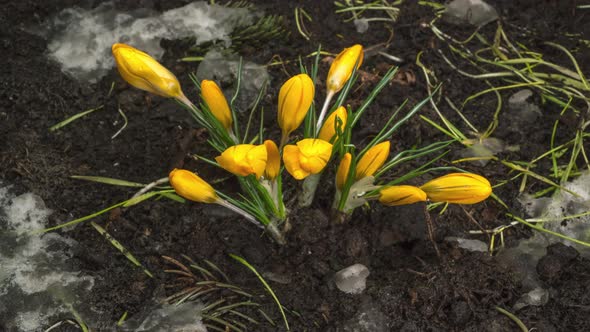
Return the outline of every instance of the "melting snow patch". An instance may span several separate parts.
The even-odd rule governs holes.
[[[336,285],[338,289],[346,293],[353,294],[360,294],[365,290],[366,286],[366,278],[370,275],[369,269],[365,266],[361,264],[355,264],[337,272],[334,277]]]
[[[581,215],[590,211],[590,172],[586,172],[575,179],[562,185],[566,189],[570,191],[560,190],[549,199],[545,198],[536,199],[531,197],[522,197],[521,202],[527,211],[527,213],[534,218],[526,220],[531,221],[541,220],[544,228],[586,242],[590,242],[590,215],[585,215],[575,218],[570,217],[576,215]],[[567,240],[552,236],[545,235],[544,233],[536,232],[534,237],[532,238],[533,242],[548,244],[559,242],[575,247],[583,256],[590,257],[590,251],[587,247],[573,243]],[[574,192],[576,195],[569,193]]]
[[[203,305],[196,302],[186,302],[179,305],[165,305],[157,307],[135,316],[131,319],[127,321],[121,326],[120,331],[151,332],[178,331],[207,332],[206,327],[201,323],[200,315]]]
[[[217,50],[210,50],[204,57],[198,68],[196,75],[199,81],[204,79],[215,80],[224,92],[228,101],[235,93],[237,82],[239,63],[239,57],[229,55],[225,55]],[[238,95],[234,109],[238,111],[244,111],[250,109],[253,105],[260,91],[269,80],[269,76],[265,66],[258,65],[254,63],[246,61],[242,63],[242,79],[240,83],[240,92]]]
[[[47,217],[51,214],[51,210],[47,209],[41,198],[31,193],[26,193],[19,196],[12,194],[11,188],[0,183],[0,252],[0,304],[0,321],[4,322],[4,328],[10,331],[35,331],[49,324],[49,319],[58,315],[72,316],[71,310],[83,307],[84,300],[80,296],[87,293],[92,288],[94,281],[92,277],[82,275],[76,271],[71,260],[72,254],[71,249],[77,242],[54,233],[42,235],[31,235],[31,232],[46,227]]]
[[[459,238],[455,237],[447,237],[446,236],[445,241],[452,242],[457,242],[459,247],[470,251],[485,252],[489,251],[488,250],[488,245],[485,243],[479,240]]]
[[[449,21],[459,24],[465,22],[477,26],[482,26],[498,19],[498,13],[494,8],[482,0],[453,0],[445,6],[446,10],[444,13],[444,18]]]
[[[64,71],[79,79],[94,82],[104,75],[114,64],[111,54],[111,44],[118,42],[127,43],[159,59],[165,51],[160,47],[160,39],[178,39],[194,37],[197,44],[213,41],[220,41],[227,46],[232,42],[229,37],[234,28],[252,24],[256,15],[247,8],[229,8],[217,5],[210,5],[203,1],[197,1],[182,7],[169,10],[162,13],[145,9],[140,9],[123,13],[114,8],[113,2],[106,2],[93,9],[86,9],[75,7],[64,10],[43,26],[43,32],[50,40],[48,44],[49,55],[61,64]]]

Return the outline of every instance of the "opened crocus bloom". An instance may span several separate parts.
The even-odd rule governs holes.
[[[226,130],[231,130],[232,122],[232,117],[230,109],[227,101],[223,93],[217,84],[213,81],[207,80],[203,80],[201,83],[201,89],[202,97],[207,106],[216,119],[221,123]]]
[[[350,78],[355,67],[355,63],[358,70],[363,60],[363,47],[359,43],[349,48],[344,49],[334,60],[330,68],[327,78],[327,85],[328,93],[335,93],[341,90]]]
[[[336,129],[337,127],[340,132],[343,132],[346,124],[347,118],[347,111],[345,107],[341,106],[328,116],[321,129],[317,137],[328,142],[332,142],[332,139],[336,136],[338,132]]]
[[[271,140],[264,141],[264,145],[267,151],[267,160],[266,167],[264,173],[264,177],[269,180],[274,180],[278,175],[280,171],[280,154],[277,145]]]
[[[355,179],[359,180],[365,177],[373,175],[385,162],[389,156],[390,148],[390,141],[385,141],[374,146],[368,150],[366,152],[357,163]]]
[[[261,177],[265,170],[267,162],[267,149],[265,145],[240,144],[228,148],[219,156],[215,158],[221,167],[234,174],[240,176],[247,176],[251,174],[255,175],[257,179]]]
[[[189,200],[204,203],[217,203],[219,199],[214,189],[206,182],[196,174],[187,170],[181,169],[173,169],[169,175],[169,181],[171,185],[175,190],[177,194]]]
[[[492,188],[488,180],[482,176],[470,173],[452,173],[432,180],[420,187],[427,195],[432,202],[444,202],[462,204],[474,204],[482,201],[489,197],[492,192]]]
[[[112,52],[116,62],[118,70],[123,79],[134,87],[165,97],[174,98],[181,100],[186,100],[176,76],[149,55],[126,44],[117,43],[112,45]]]
[[[279,92],[278,111],[278,122],[281,129],[283,138],[287,137],[291,132],[298,128],[301,123],[304,119],[313,101],[315,88],[314,87],[313,82],[309,76],[305,74],[300,74],[291,78],[283,84]]]
[[[335,178],[336,187],[338,190],[342,190],[346,182],[348,175],[352,159],[352,155],[349,153],[345,153],[340,163],[336,173],[336,180]]]
[[[390,186],[380,190],[380,194],[379,199],[380,203],[390,206],[395,206],[411,204],[418,202],[422,202],[427,200],[427,196],[424,191],[417,187],[406,185],[400,185],[396,186]]]
[[[322,171],[327,164],[331,156],[332,150],[332,144],[320,139],[305,139],[296,143],[296,145],[288,145],[284,147],[283,154],[283,160],[287,171],[297,180],[301,180],[312,174],[316,174]]]

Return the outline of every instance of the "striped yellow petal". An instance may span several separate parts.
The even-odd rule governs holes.
[[[395,206],[411,204],[418,202],[427,201],[427,196],[424,191],[417,187],[406,185],[399,185],[397,186],[390,186],[380,190],[380,194],[379,199],[380,203],[390,206]]]
[[[214,189],[206,182],[196,174],[187,170],[181,169],[173,169],[169,175],[169,181],[171,185],[175,190],[177,194],[189,200],[205,203],[213,203],[218,201],[219,199]]]
[[[247,176],[251,174],[255,175],[257,179],[261,177],[265,170],[267,162],[267,150],[265,145],[239,144],[228,148],[219,156],[215,158],[219,165],[226,170],[238,176]]]
[[[444,202],[462,204],[474,204],[482,201],[489,197],[492,192],[492,188],[488,180],[480,175],[469,173],[452,173],[432,180],[420,187],[427,195],[432,202]]]
[[[180,84],[176,76],[149,55],[137,49],[125,44],[117,43],[112,45],[112,52],[119,72],[123,79],[131,85],[142,90],[165,97],[174,98],[185,98],[180,86]]]
[[[373,175],[385,162],[389,156],[390,148],[390,141],[385,141],[374,146],[368,150],[361,158],[357,163],[355,179],[358,180],[363,178],[369,176]]]
[[[351,76],[356,64],[358,70],[363,60],[363,46],[357,44],[344,49],[334,60],[330,68],[327,78],[327,90],[334,93],[340,91],[344,86]]]
[[[202,97],[205,103],[215,118],[228,130],[230,130],[232,125],[232,117],[230,109],[227,101],[225,96],[217,84],[213,81],[207,80],[203,80],[201,83],[201,91]]]

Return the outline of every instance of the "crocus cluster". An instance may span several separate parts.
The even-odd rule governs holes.
[[[384,205],[394,206],[426,201],[471,204],[485,200],[491,193],[491,186],[486,179],[478,175],[466,173],[453,173],[432,180],[419,187],[404,185],[376,184],[380,170],[391,167],[388,163],[391,145],[385,136],[372,141],[361,153],[356,154],[350,141],[350,131],[354,125],[348,122],[352,112],[342,105],[332,105],[331,101],[355,75],[363,60],[363,48],[359,44],[345,49],[334,59],[326,79],[326,96],[318,116],[308,116],[314,102],[315,88],[313,80],[306,74],[298,74],[285,81],[278,92],[277,121],[282,133],[278,146],[273,140],[260,137],[252,141],[240,140],[235,116],[222,90],[214,81],[204,80],[200,82],[201,103],[199,108],[186,97],[176,77],[169,71],[146,53],[124,44],[113,44],[112,50],[119,71],[124,80],[135,87],[163,97],[174,98],[189,109],[200,124],[209,130],[212,145],[220,154],[210,162],[238,177],[244,192],[240,200],[221,194],[195,173],[185,169],[173,169],[169,175],[169,182],[178,195],[195,202],[220,204],[265,227],[278,242],[282,242],[282,237],[276,226],[286,218],[286,209],[283,202],[281,172],[285,169],[295,180],[314,179],[316,186],[321,174],[333,158],[340,159],[334,183],[336,188],[335,207],[347,212],[371,199],[376,199]],[[317,118],[317,123],[311,123],[302,139],[291,141],[292,134],[306,121]]]
[[[473,204],[481,202],[490,196],[492,192],[491,186],[488,180],[480,175],[469,173],[452,173],[434,179],[419,187],[404,185],[386,187],[380,190],[379,200],[383,205],[394,206],[403,205],[426,201],[451,203],[460,204]]]

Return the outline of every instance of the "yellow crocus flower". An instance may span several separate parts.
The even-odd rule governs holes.
[[[112,53],[115,59],[119,73],[126,82],[135,87],[164,97],[175,98],[185,102],[186,99],[181,89],[180,84],[176,76],[149,55],[137,49],[125,44],[120,43],[112,44]]]
[[[232,117],[230,109],[227,101],[225,96],[219,87],[214,81],[208,80],[203,80],[201,83],[201,91],[202,97],[207,106],[216,119],[221,123],[226,130],[230,131],[232,124]]]
[[[247,176],[251,174],[255,175],[257,179],[261,177],[265,170],[267,162],[267,149],[265,145],[239,144],[228,148],[219,156],[215,158],[219,165],[226,170],[238,176]]]
[[[329,70],[327,78],[327,87],[328,93],[335,93],[341,90],[350,78],[356,63],[356,68],[360,67],[363,60],[363,46],[357,44],[344,49],[334,60]]]
[[[482,201],[489,197],[492,192],[492,188],[488,180],[482,176],[470,173],[452,173],[432,180],[420,187],[427,195],[432,202],[444,202],[462,204],[474,204]]]
[[[283,154],[283,160],[286,169],[296,180],[301,180],[312,174],[316,174],[322,171],[327,164],[331,156],[332,150],[332,144],[320,139],[305,139],[296,143],[296,145],[288,145],[284,147]]]
[[[206,182],[196,174],[187,170],[181,169],[173,169],[169,175],[169,181],[171,185],[175,190],[177,194],[189,200],[204,203],[216,203],[220,201],[214,189]]]
[[[321,129],[318,135],[318,138],[326,141],[331,142],[333,138],[337,135],[336,126],[336,119],[338,118],[340,122],[339,128],[341,132],[344,131],[347,119],[347,109],[343,106],[341,106],[328,116]]]
[[[267,160],[266,167],[264,173],[265,178],[272,181],[277,177],[280,171],[280,155],[279,150],[276,144],[271,140],[265,140],[264,145],[267,151]]]
[[[399,185],[397,186],[390,186],[380,190],[379,202],[385,205],[391,206],[395,206],[411,204],[418,202],[427,201],[427,196],[424,191],[417,187],[406,185]]]
[[[367,151],[358,162],[356,168],[356,172],[355,179],[359,180],[365,177],[373,175],[385,162],[389,156],[390,148],[390,141],[385,141],[374,146]]]
[[[301,123],[304,119],[313,101],[315,88],[311,79],[307,74],[299,74],[286,81],[282,86],[279,93],[278,108],[278,121],[279,125],[282,130],[282,141],[284,142],[290,133],[299,127]]]
[[[336,178],[335,180],[336,186],[338,190],[342,190],[346,182],[348,176],[351,163],[352,159],[352,155],[349,153],[345,153],[340,163],[336,173]]]

